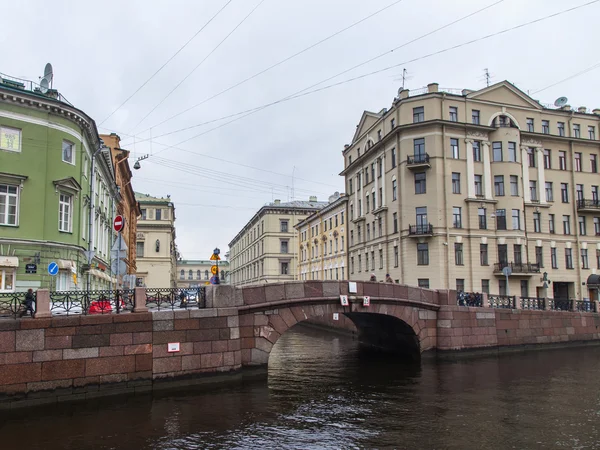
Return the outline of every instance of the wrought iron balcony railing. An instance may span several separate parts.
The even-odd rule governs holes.
[[[407,160],[407,165],[416,165],[429,164],[430,162],[430,158],[428,154],[426,152],[422,154],[408,155]]]
[[[494,273],[501,273],[505,267],[510,267],[513,273],[540,273],[540,265],[536,263],[523,263],[505,262],[501,262],[494,265]]]
[[[600,209],[600,200],[596,199],[580,199],[578,200],[577,201],[577,208],[580,209]]]
[[[419,236],[428,235],[432,235],[433,233],[433,225],[428,223],[427,224],[413,225],[409,225],[409,235]]]

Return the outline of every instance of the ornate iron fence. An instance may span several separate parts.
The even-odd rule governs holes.
[[[554,299],[549,299],[550,310],[551,309],[557,311],[571,311],[572,309],[572,300],[567,298],[556,298]]]
[[[195,288],[152,288],[146,289],[146,307],[150,310],[164,310],[185,309],[197,307],[198,308],[206,308],[206,291],[205,287],[197,287]]]
[[[99,290],[97,291],[60,291],[50,292],[50,311],[52,315],[69,315],[106,314],[130,312],[134,309],[134,290]]]
[[[575,309],[580,312],[597,312],[596,309],[596,304],[595,302],[585,301],[575,301]]]
[[[459,306],[482,307],[483,305],[483,295],[480,293],[469,293],[461,291],[457,293],[457,303]]]
[[[514,296],[500,295],[489,295],[488,298],[490,307],[495,308],[515,309],[516,305]]]
[[[24,303],[25,297],[26,292],[12,292],[10,293],[0,293],[0,317],[10,317],[15,318],[26,311]],[[33,307],[35,311],[35,300],[34,302]]]
[[[545,298],[531,297],[521,297],[521,308],[529,310],[545,310]]]

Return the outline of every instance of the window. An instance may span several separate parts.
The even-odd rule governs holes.
[[[383,252],[384,251],[380,249],[379,252],[379,269],[383,269],[384,263]]]
[[[541,213],[537,212],[534,212],[533,214],[533,218],[534,232],[540,233],[541,231]]]
[[[513,247],[514,263],[520,265],[522,264],[522,246],[518,244],[514,244]]]
[[[597,159],[597,155],[595,154],[591,154],[590,157],[590,171],[593,173],[597,173],[598,171]]]
[[[427,207],[417,207],[416,210],[416,225],[418,232],[424,232],[428,230]]]
[[[399,255],[398,246],[394,246],[394,267],[398,267],[399,263]]]
[[[19,186],[0,184],[0,225],[18,225]]]
[[[280,222],[280,231],[283,232],[288,232],[288,222],[287,220],[283,220],[281,221]]]
[[[357,235],[358,243],[359,243],[363,242],[361,240],[361,227],[359,224],[357,227]]]
[[[593,218],[594,226],[594,232],[596,236],[600,236],[600,217],[595,217]]]
[[[204,277],[205,275],[204,279],[207,280],[209,279],[209,271],[207,270],[205,270]]]
[[[589,269],[588,253],[587,249],[583,249],[583,247],[580,251],[581,255],[582,268],[585,269]]]
[[[449,109],[449,120],[455,122],[459,121],[458,120],[458,108],[453,106],[450,106]]]
[[[453,207],[453,227],[456,228],[462,228],[462,220],[461,207]]]
[[[480,265],[485,266],[489,265],[488,260],[488,244],[480,244]]]
[[[348,155],[348,165],[349,167],[352,163],[352,156],[350,155]]]
[[[144,256],[144,241],[137,241],[136,244],[136,257],[139,258],[143,258]]]
[[[565,248],[565,264],[567,269],[573,269],[572,249],[570,248]]]
[[[147,210],[145,209],[141,209],[141,218],[142,220],[146,220],[147,218]]]
[[[481,152],[480,141],[473,141],[472,145],[473,149],[473,160],[476,162],[480,162],[481,160]]]
[[[479,197],[483,197],[482,175],[474,174],[474,179],[475,195]]]
[[[396,152],[395,148],[392,148],[391,151],[391,162],[392,168],[395,168],[396,166]]]
[[[390,125],[391,129],[395,128],[395,120],[393,117],[390,121]]]
[[[67,194],[61,193],[59,197],[59,231],[66,232],[72,232],[72,208],[73,196]]]
[[[482,279],[481,282],[481,288],[483,293],[489,294],[490,289],[489,284],[489,279]]]
[[[281,262],[281,275],[288,275],[289,269],[289,262]]]
[[[375,192],[372,192],[372,210],[375,210],[376,208],[376,203]]]
[[[429,265],[429,260],[428,243],[418,243],[417,246],[417,264],[420,265]]]
[[[577,172],[581,172],[582,170],[582,166],[581,161],[582,153],[576,152],[574,156],[575,167],[575,171]]]
[[[578,124],[573,124],[573,134],[575,138],[579,138],[581,137],[580,134],[581,134],[580,125]]]
[[[478,110],[472,110],[472,123],[477,125],[480,124],[480,111]]]
[[[74,148],[74,144],[68,141],[64,140],[63,139],[62,146],[62,161],[71,164],[75,164]]]
[[[378,141],[381,141],[382,137],[382,132],[380,128],[377,132],[378,137]]]
[[[180,279],[183,280],[185,279],[185,270],[182,269],[180,272]]]
[[[551,250],[551,267],[554,269],[558,269],[557,256],[556,248],[552,247]]]
[[[366,200],[366,211],[367,213],[370,209],[370,198],[368,194],[367,193]]]
[[[382,217],[379,217],[378,220],[378,233],[380,238],[383,234],[382,229],[382,221],[383,221]]]
[[[455,264],[458,265],[464,265],[463,252],[463,244],[461,243],[456,243],[454,244],[455,256]]]
[[[535,248],[535,252],[536,264],[538,264],[540,268],[543,268],[544,267],[543,262],[543,247],[539,246],[536,246]]]
[[[366,226],[366,240],[369,241],[371,237],[370,229],[371,231],[370,223],[367,223]]]
[[[568,183],[561,183],[561,200],[563,203],[567,203],[569,202],[568,193]]]
[[[193,271],[191,270],[189,270],[188,275],[188,280],[193,280]]]
[[[502,264],[506,264],[508,261],[508,254],[507,245],[505,244],[498,244],[497,249],[498,247],[498,262]]]
[[[510,175],[510,184],[511,196],[517,196],[519,195],[518,182],[518,176],[514,175]]]
[[[358,272],[361,272],[362,270],[362,256],[360,255],[358,255]]]
[[[371,177],[372,181],[375,181],[375,163],[374,161],[371,165]]]
[[[530,132],[534,132],[534,119],[532,118],[527,118],[526,121],[527,127],[527,131]]]
[[[498,175],[494,176],[495,195],[498,196],[504,196],[504,176],[500,175]]]
[[[418,279],[418,287],[421,288],[429,289],[429,279],[420,279],[422,278]]]
[[[340,214],[340,219],[341,225],[344,225],[344,214],[343,210]]]
[[[544,160],[544,168],[547,169],[551,169],[551,150],[547,149],[545,149],[543,150]]]
[[[351,257],[350,260],[350,273],[353,274],[354,272],[354,257]]]
[[[426,173],[424,172],[419,172],[414,174],[415,180],[415,194],[425,194],[426,192]]]
[[[479,229],[487,229],[487,224],[486,209],[484,208],[478,208],[478,215]]]
[[[583,185],[581,184],[576,184],[576,200],[578,201],[582,201],[584,198],[583,189]]]
[[[396,233],[398,232],[398,225],[397,216],[397,212],[394,212],[393,215],[393,232]]]
[[[516,143],[514,142],[508,142],[509,160],[511,162],[517,162],[517,158]]]
[[[528,162],[528,166],[534,168],[536,167],[535,154],[535,149],[530,147],[528,149],[527,147]]]
[[[492,148],[493,152],[492,153],[493,161],[496,162],[501,162],[502,160],[502,142],[493,142],[492,144]]]
[[[288,253],[288,241],[286,240],[282,240],[280,243],[280,253]]]
[[[456,279],[456,290],[459,292],[464,292],[465,286],[464,279]]]
[[[557,124],[558,132],[559,136],[565,136],[565,123],[563,122],[557,122]]]
[[[420,162],[424,160],[424,157],[426,153],[425,150],[425,139],[423,138],[418,138],[420,139],[415,139],[413,140],[414,150],[414,154],[416,162]]]
[[[155,212],[155,220],[162,220],[162,210],[160,209],[156,209]]]
[[[546,200],[549,202],[552,202],[553,200],[553,183],[551,182],[546,182],[545,185],[546,196]]]
[[[588,126],[588,136],[590,140],[595,140],[595,127],[593,126]]]
[[[571,234],[570,229],[570,216],[568,215],[563,215],[563,234],[568,235],[570,235]]]
[[[547,134],[549,134],[549,121],[547,120],[542,120],[542,133]]]
[[[506,213],[505,209],[498,209],[500,210],[496,210],[496,229],[499,230],[506,230]]]
[[[199,270],[197,270],[196,274],[196,278],[197,280],[201,280],[201,271]]]
[[[578,217],[579,233],[581,235],[586,235],[586,219],[584,216],[580,216]]]
[[[424,120],[424,107],[415,107],[417,108],[413,108],[413,123],[423,122]]]
[[[559,169],[562,170],[567,170],[566,157],[566,151],[559,151]]]
[[[459,144],[458,139],[452,138],[451,137],[450,142],[451,150],[453,159],[459,159]]]
[[[553,214],[549,214],[549,233],[551,234],[555,234],[555,215]]]
[[[371,265],[373,270],[375,270],[375,252],[373,251],[371,251]]]
[[[452,193],[455,194],[460,194],[460,173],[453,172],[452,175]]]
[[[597,204],[599,199],[599,188],[597,185],[593,185],[592,188],[592,198],[593,202]]]
[[[529,182],[530,186],[530,195],[531,201],[537,201],[539,200],[537,192],[537,181],[533,180]]]
[[[512,212],[512,229],[515,230],[520,230],[520,211],[517,209],[513,209]]]
[[[398,180],[394,179],[392,181],[392,195],[393,201],[396,201],[397,199],[397,181]]]

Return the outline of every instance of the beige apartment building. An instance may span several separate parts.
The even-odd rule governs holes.
[[[177,288],[183,288],[196,287],[210,284],[210,280],[212,276],[211,268],[215,265],[215,261],[207,260],[177,260]],[[229,284],[229,262],[223,260],[218,262],[219,278],[220,284]]]
[[[243,228],[230,243],[230,283],[237,286],[241,285],[290,281],[297,278],[298,244],[297,233],[294,227],[308,216],[328,205],[328,202],[319,202],[316,197],[310,197],[308,201],[299,201],[283,202],[277,200],[262,207]]]
[[[329,204],[300,222],[295,227],[298,233],[298,280],[347,280],[347,254],[346,250],[347,208],[347,195],[336,192],[329,200]]]
[[[378,113],[364,112],[352,141],[343,151],[349,213],[349,278],[366,280],[373,271],[380,280],[388,272],[400,283],[425,287],[528,296],[597,298],[597,274],[600,262],[600,206],[598,194],[600,179],[598,172],[600,109],[594,109],[591,115],[585,107],[574,109],[567,105],[557,108],[544,106],[508,82],[504,81],[477,91],[444,92],[435,83],[417,92],[400,90],[391,107]],[[506,266],[512,272],[507,278],[502,271]]]
[[[138,219],[136,238],[136,264],[137,268],[136,275],[136,282],[138,286],[144,286],[150,288],[165,288],[176,287],[176,272],[177,250],[175,243],[175,207],[169,196],[165,198],[158,198],[136,192],[136,198],[140,206],[141,215]]]

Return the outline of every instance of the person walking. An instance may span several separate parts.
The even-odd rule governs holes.
[[[25,308],[21,311],[20,316],[21,318],[25,316],[29,311],[33,319],[35,312],[33,308],[33,304],[35,303],[35,294],[34,296],[33,291],[30,287],[25,295],[25,298],[22,304]]]
[[[371,282],[375,282],[377,281],[376,277],[374,273],[372,273],[370,279]]]
[[[393,281],[389,274],[386,274],[385,282],[388,283],[393,283]]]

